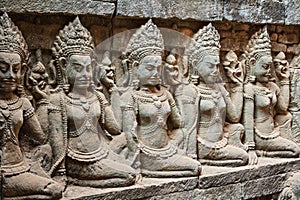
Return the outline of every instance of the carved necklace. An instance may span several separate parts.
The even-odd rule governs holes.
[[[157,94],[152,94],[154,93],[149,94],[145,93],[149,90],[145,89],[141,91],[137,91],[136,94],[137,99],[142,103],[151,103],[155,106],[157,110],[156,109],[157,121],[157,127],[159,126],[163,126],[164,124],[163,116],[162,111],[162,102],[166,101],[167,99],[167,93],[163,91]]]
[[[17,139],[12,129],[12,118],[17,111],[22,107],[23,103],[19,98],[20,97],[15,96],[15,97],[8,99],[0,99],[0,130],[3,130],[6,140],[10,140],[12,142],[17,145]]]
[[[272,109],[273,111],[272,104],[273,94],[271,90],[265,87],[261,86],[258,86],[258,84],[255,88],[255,94],[258,95],[266,97],[270,100],[270,103],[268,107],[268,111],[271,116],[272,114]]]
[[[91,97],[80,96],[82,97],[77,96],[72,93],[69,93],[66,99],[68,104],[69,103],[75,105],[80,106],[85,110],[83,111],[88,112],[92,103],[96,101],[98,99],[95,96],[91,95],[89,96]]]
[[[201,99],[204,100],[208,100],[212,101],[215,105],[214,113],[212,119],[211,117],[210,125],[212,125],[216,123],[221,121],[221,117],[220,114],[221,110],[219,105],[221,100],[222,95],[221,94],[220,92],[213,89],[209,87],[202,85],[198,85],[197,90],[198,88],[198,94],[199,94]],[[199,121],[200,124],[204,122]]]

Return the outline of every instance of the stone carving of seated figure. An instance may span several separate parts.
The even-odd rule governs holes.
[[[37,100],[38,110],[45,110],[42,106],[47,105],[48,119],[40,119],[49,125],[49,140],[52,147],[53,156],[51,166],[48,172],[55,179],[65,182],[67,178],[68,183],[77,185],[95,187],[114,187],[132,185],[135,181],[135,171],[124,158],[118,155],[112,151],[108,143],[111,135],[117,135],[121,133],[119,126],[116,121],[113,113],[104,95],[95,89],[92,82],[93,78],[92,57],[94,46],[90,32],[84,28],[77,17],[73,22],[66,26],[61,30],[54,43],[53,51],[56,78],[58,86],[48,97],[37,87],[35,87],[35,96],[39,97],[44,96],[41,101],[49,103],[43,104],[39,104],[39,100]]]
[[[182,91],[175,98],[185,122],[186,126],[184,127],[186,136],[187,152],[192,156],[198,158],[202,164],[221,166],[239,166],[248,164],[248,155],[246,151],[242,149],[241,136],[244,130],[242,125],[238,123],[241,116],[243,101],[242,89],[243,85],[241,81],[242,77],[237,77],[237,73],[232,70],[232,66],[227,66],[229,76],[228,77],[231,82],[231,94],[226,90],[217,66],[220,63],[219,58],[220,45],[219,41],[220,37],[216,29],[210,24],[197,32],[193,37],[188,47],[186,54],[188,57],[189,73],[193,83],[196,83],[197,86],[190,84],[186,84],[182,87]],[[231,65],[232,58],[227,60]],[[230,124],[224,121],[226,117]]]
[[[130,95],[124,95],[129,98],[128,103],[124,108],[123,115],[123,128],[127,138],[128,144],[128,158],[135,164],[139,163],[140,172],[142,176],[155,177],[182,177],[195,176],[199,175],[200,169],[200,163],[185,155],[184,152],[178,149],[178,145],[180,138],[176,136],[176,131],[180,126],[181,122],[179,113],[172,95],[164,88],[160,86],[160,81],[161,75],[163,43],[162,35],[156,25],[149,20],[146,24],[139,28],[130,40],[125,53],[129,63],[132,69],[136,69],[136,73],[138,76],[139,83],[136,90],[131,90]]]
[[[264,156],[273,157],[299,157],[300,149],[298,145],[290,140],[284,138],[280,136],[279,128],[275,122],[279,113],[281,115],[286,114],[289,103],[289,72],[288,68],[276,67],[275,71],[278,79],[279,79],[279,86],[275,83],[271,81],[271,71],[272,61],[270,40],[266,28],[264,28],[255,33],[251,38],[247,45],[245,54],[246,62],[246,82],[244,86],[244,99],[245,97],[244,110],[245,143],[250,152],[250,163],[257,163],[257,153]]]
[[[20,95],[20,91],[24,68],[26,67],[29,55],[28,48],[26,43],[21,33],[5,12],[0,18],[0,147],[1,169],[3,180],[1,182],[2,192],[1,196],[6,199],[60,199],[62,196],[62,187],[57,183],[50,179],[39,176],[31,172],[29,164],[26,160],[20,144],[21,136],[26,136],[41,144],[45,144],[46,137],[42,130],[31,104],[28,99]]]

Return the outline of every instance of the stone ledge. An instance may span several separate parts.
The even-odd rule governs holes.
[[[199,177],[199,188],[204,189],[212,187],[217,187],[230,184],[244,182],[261,178],[264,178],[289,172],[300,170],[300,159],[280,159],[264,158],[260,158],[258,164],[253,166],[246,166],[233,168],[206,166],[203,167],[203,175]]]
[[[161,179],[147,178],[143,178],[141,182],[129,187],[113,188],[99,189],[95,188],[83,187],[72,186],[68,187],[64,195],[65,199],[87,200],[100,199],[104,200],[127,199],[142,199],[156,195],[158,196],[176,192],[181,192],[194,189],[197,187],[198,181],[196,177],[195,178]]]
[[[118,0],[117,15],[120,16],[136,17],[143,18],[169,18],[190,19],[200,20],[207,21],[211,21],[222,20],[223,16],[223,1],[208,0],[204,1],[192,0],[187,1],[179,0],[167,0],[163,1],[159,0],[130,0],[132,1],[124,0]]]
[[[114,199],[149,199],[153,200],[172,199],[197,199],[201,200],[210,199],[249,199],[273,194],[279,192],[283,189],[283,185],[290,173],[300,170],[300,159],[282,159],[260,158],[258,165],[233,168],[221,167],[203,166],[203,174],[198,178],[159,179],[149,178],[145,178],[139,183],[133,186],[120,188],[111,188],[101,189],[85,187],[69,186],[64,195],[64,199],[88,200],[99,199],[103,199],[107,200]]]
[[[114,3],[100,1],[84,0],[43,0],[45,1],[37,0],[21,0],[17,1],[13,0],[2,0],[0,3],[0,9],[2,12],[25,13],[51,14],[60,14],[64,15],[68,14],[77,15],[91,15],[110,16],[114,13],[115,7]]]

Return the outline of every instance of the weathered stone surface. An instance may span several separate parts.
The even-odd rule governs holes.
[[[115,7],[114,3],[100,1],[82,0],[76,0],[78,1],[70,0],[63,0],[65,1],[57,0],[49,0],[45,1],[35,0],[21,0],[16,3],[16,1],[6,0],[2,0],[0,3],[0,10],[3,12],[27,13],[40,13],[44,14],[48,13],[55,14],[72,14],[76,15],[83,14],[98,15],[105,16],[109,16],[113,14]]]
[[[275,1],[255,0],[251,0],[241,1],[235,0],[231,1],[227,0],[224,4],[224,18],[228,20],[236,21],[241,22],[264,23],[284,23],[284,4],[280,1]]]
[[[278,175],[265,178],[257,179],[249,181],[246,182],[242,184],[242,194],[243,199],[250,199],[268,195],[273,194],[279,192],[283,189],[284,185],[285,182],[287,178],[285,174],[282,174]]]
[[[290,24],[300,24],[300,0],[287,0],[289,1],[284,1],[285,3],[285,16],[286,16],[285,20],[285,24],[289,25]]]
[[[247,181],[276,175],[286,173],[292,171],[300,170],[300,159],[278,159],[264,158],[260,158],[258,165],[252,166],[247,166],[235,168],[218,167],[206,166],[203,167],[203,176],[199,176],[199,188],[204,189],[212,187],[216,187],[224,185]]]
[[[170,193],[186,191],[195,189],[197,185],[197,178],[190,178],[168,179],[158,179],[144,178],[142,182],[130,187],[117,188],[99,189],[85,187],[77,187],[73,186],[68,188],[65,193],[65,199],[72,199],[85,200],[101,199],[105,200],[112,199],[142,199],[156,195],[155,196],[165,195]]]
[[[135,0],[131,1],[123,0],[118,1],[117,15],[121,16],[142,17],[167,18],[171,18],[175,17],[181,19],[185,19],[208,20],[212,21],[217,20],[221,20],[223,16],[223,1],[208,0],[204,2],[195,0],[185,1],[177,0],[173,1],[169,0],[168,1],[150,0],[152,1],[144,0]]]
[[[276,52],[280,52],[283,51],[281,52],[286,52],[287,48],[288,47],[284,44],[279,43],[275,42],[271,42],[271,47],[272,51]]]
[[[230,199],[234,200],[239,199],[250,199],[273,194],[281,191],[285,180],[289,177],[290,173],[300,170],[300,159],[283,159],[259,158],[259,162],[257,166],[249,166],[233,168],[221,167],[203,166],[203,172],[199,179],[195,178],[164,179],[144,178],[142,181],[135,185],[128,187],[100,189],[84,187],[69,186],[64,195],[65,199],[80,199],[84,200],[97,199],[149,199],[153,200],[174,199],[195,199],[199,200],[216,199]],[[199,188],[197,188],[197,184],[199,184]]]
[[[285,44],[294,44],[299,43],[299,35],[293,33],[291,34],[287,34],[279,35],[278,40],[278,42]]]
[[[180,199],[186,199],[193,200],[191,199],[198,200],[225,200],[223,199],[230,200],[234,200],[241,199],[242,197],[241,184],[237,184],[225,185],[225,186],[213,188],[205,189],[207,190],[196,189],[192,191],[187,191],[174,193],[162,196],[155,196],[147,199],[152,200],[159,200]]]

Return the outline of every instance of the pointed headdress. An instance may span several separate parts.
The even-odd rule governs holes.
[[[76,19],[72,22],[65,26],[59,33],[59,34],[54,42],[54,46],[52,49],[53,54],[56,58],[63,57],[67,58],[68,57],[75,54],[80,55],[84,54],[85,55],[89,55],[93,52],[94,48],[94,45],[92,37],[90,33],[81,23],[78,17],[76,17]]]
[[[4,13],[0,18],[0,52],[15,53],[19,54],[23,62],[27,63],[30,53],[29,55],[28,47],[24,38],[21,32],[18,28],[12,21],[7,14],[8,13]]]
[[[151,19],[146,23],[146,24],[141,26],[136,32],[137,33],[133,34],[129,42],[125,51],[125,54],[129,60],[134,61],[139,61],[146,56],[151,55],[162,55],[162,52],[164,48],[164,42],[160,31],[157,26],[153,23]]]
[[[211,23],[209,25],[205,26],[196,33],[191,40],[185,54],[189,57],[188,58],[189,66],[193,66],[193,62],[195,59],[198,63],[199,62],[203,59],[205,55],[208,55],[219,56],[220,47],[220,36],[217,30],[213,27]]]

